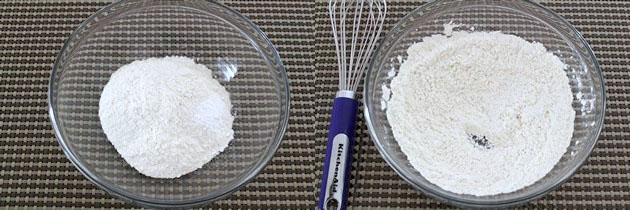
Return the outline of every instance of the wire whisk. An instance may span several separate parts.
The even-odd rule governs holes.
[[[387,6],[385,0],[364,0],[346,1],[330,0],[328,8],[334,41],[339,71],[339,86],[340,90],[349,90],[356,91],[371,55],[378,41],[387,12]],[[347,16],[353,9],[352,16],[351,28],[347,24]],[[348,50],[348,44],[347,29],[351,29],[350,40],[350,47]],[[367,12],[364,12],[364,7],[367,7]],[[357,52],[357,45],[359,48]]]
[[[359,102],[355,99],[355,93],[359,86],[365,70],[379,39],[387,12],[387,5],[385,0],[363,0],[345,1],[331,0],[328,7],[332,29],[339,73],[339,89],[333,102],[333,107],[329,132],[320,194],[318,208],[323,210],[330,209],[346,209],[352,152],[355,141],[355,132],[356,116]]]

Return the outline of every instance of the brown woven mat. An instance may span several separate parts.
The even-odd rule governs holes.
[[[47,116],[46,93],[50,69],[63,42],[81,21],[112,1],[20,1],[0,1],[0,208],[12,209],[17,208],[134,208],[131,204],[113,198],[84,178],[65,156],[56,141]],[[248,185],[227,198],[213,204],[209,207],[225,209],[314,209],[319,182],[317,172],[321,166],[322,150],[327,130],[331,101],[336,88],[333,51],[326,10],[326,0],[293,1],[289,0],[270,1],[224,1],[227,5],[240,11],[261,27],[279,50],[291,81],[291,114],[288,130],[280,148],[269,165]],[[630,208],[630,1],[555,0],[542,2],[569,20],[582,32],[594,49],[606,77],[607,93],[607,107],[606,124],[596,148],[588,162],[570,181],[544,198],[530,203],[528,208]],[[387,207],[412,208],[442,208],[446,206],[419,193],[398,177],[379,155],[367,133],[364,121],[360,118],[350,201],[351,207],[381,209]],[[423,3],[414,1],[392,1],[387,26],[391,27],[399,19]]]
[[[581,32],[594,49],[605,75],[607,90],[607,111],[604,129],[598,143],[587,164],[565,184],[542,199],[532,202],[526,208],[574,209],[579,208],[630,208],[630,1],[553,0],[541,2],[570,21]],[[444,208],[448,207],[414,189],[395,173],[379,154],[370,137],[362,114],[359,119],[356,142],[349,202],[350,206],[361,209],[369,208],[380,209],[388,207],[405,208]],[[326,0],[318,0],[316,7],[316,87],[316,135],[318,144],[317,163],[322,161],[330,111],[334,94],[337,89],[336,63]],[[405,0],[401,1],[389,1],[388,19],[386,21],[386,31],[412,10],[423,4],[423,2]]]
[[[47,207],[68,208],[72,207],[121,208],[132,208],[136,206],[113,198],[84,178],[65,156],[55,139],[48,119],[46,95],[49,74],[54,60],[64,41],[76,27],[90,15],[111,2],[106,0],[96,1],[0,1],[0,208],[12,209],[16,207]],[[290,125],[281,146],[269,165],[248,185],[227,198],[211,205],[216,208],[281,209],[311,208],[315,203],[312,188],[314,161],[314,128],[312,111],[315,105],[311,98],[314,94],[314,47],[313,43],[314,5],[312,1],[297,2],[290,0],[261,2],[239,1],[225,1],[227,5],[246,15],[265,31],[279,51],[288,72],[292,92]]]

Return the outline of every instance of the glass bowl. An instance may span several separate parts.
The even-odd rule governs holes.
[[[369,67],[364,87],[364,113],[371,136],[382,156],[397,173],[414,187],[431,196],[449,204],[465,207],[503,207],[517,205],[541,197],[568,179],[587,159],[597,141],[603,122],[605,110],[605,94],[602,74],[592,50],[580,34],[566,21],[555,13],[536,3],[518,0],[508,1],[474,0],[460,1],[434,1],[415,10],[400,21],[386,36],[377,50]],[[475,196],[449,192],[426,180],[409,162],[394,138],[382,104],[382,85],[389,85],[391,79],[388,75],[392,70],[397,72],[402,61],[407,59],[406,51],[409,46],[432,34],[440,34],[445,30],[443,25],[452,22],[465,25],[454,30],[471,30],[474,26],[474,31],[501,31],[508,34],[514,34],[527,40],[541,43],[568,65],[566,72],[574,96],[573,107],[576,113],[574,131],[570,145],[561,159],[545,177],[529,186],[514,192],[488,196]]]
[[[186,207],[204,204],[228,195],[243,186],[260,172],[269,161],[279,146],[288,123],[289,97],[288,79],[278,53],[266,36],[254,24],[238,13],[218,3],[200,0],[186,1],[119,1],[101,10],[82,23],[66,42],[58,56],[52,70],[48,93],[49,113],[57,139],[66,155],[79,170],[91,181],[114,196],[141,205],[151,207]],[[128,165],[109,142],[101,127],[98,112],[100,95],[111,74],[123,65],[146,57],[187,56],[208,67],[230,94],[233,107],[235,137],[225,150],[200,169],[176,179],[158,179],[144,176]]]

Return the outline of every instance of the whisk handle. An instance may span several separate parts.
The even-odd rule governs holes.
[[[358,105],[358,101],[353,98],[345,97],[338,97],[334,99],[330,126],[329,131],[322,181],[318,206],[319,210],[333,210],[328,208],[329,202],[336,202],[336,209],[341,210],[346,209],[346,205],[350,175],[352,153],[355,141],[355,129]]]

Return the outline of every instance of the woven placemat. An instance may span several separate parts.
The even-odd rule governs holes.
[[[51,207],[60,209],[73,208],[133,208],[137,206],[113,198],[84,178],[65,156],[55,139],[48,118],[46,95],[48,80],[53,62],[64,41],[81,22],[111,1],[77,1],[0,1],[0,202],[0,208],[12,209],[16,208]],[[239,11],[257,24],[268,36],[280,52],[290,80],[291,100],[290,124],[281,146],[268,166],[251,183],[225,199],[211,204],[212,208],[283,209],[311,208],[315,203],[312,188],[314,161],[314,117],[311,113],[315,105],[311,98],[314,93],[313,48],[314,1],[303,1],[279,0],[262,2],[242,1],[223,1],[229,6]]]
[[[135,206],[113,198],[84,178],[65,156],[56,141],[47,116],[46,94],[49,74],[56,55],[67,37],[82,21],[112,1],[16,1],[0,1],[0,208],[10,209],[21,208],[134,208]],[[332,97],[337,88],[334,54],[326,9],[327,1],[321,0],[294,1],[290,0],[278,1],[223,1],[253,20],[269,37],[281,54],[291,82],[291,110],[288,130],[281,146],[269,165],[249,184],[232,195],[208,207],[225,209],[314,209],[323,145],[326,136]],[[605,126],[599,141],[587,164],[564,185],[540,200],[531,202],[527,208],[615,209],[630,208],[630,1],[553,0],[541,2],[566,18],[580,30],[594,49],[605,75],[607,90],[607,109]],[[361,209],[404,208],[447,208],[443,204],[418,192],[395,174],[378,153],[367,132],[364,120],[361,115],[354,158],[350,206]],[[387,29],[409,12],[423,3],[416,1],[390,1]]]
[[[557,189],[541,199],[529,203],[525,208],[531,209],[535,208],[556,209],[630,208],[630,1],[561,1],[557,0],[540,2],[570,21],[584,36],[594,49],[606,79],[607,95],[607,109],[605,125],[599,141],[588,162],[567,182]],[[353,166],[349,205],[359,209],[369,208],[378,209],[389,207],[404,208],[448,208],[448,206],[428,197],[414,189],[395,173],[380,155],[369,136],[363,116],[359,115],[359,119]],[[328,1],[319,0],[316,6],[316,81],[317,114],[316,134],[318,142],[318,151],[323,150],[326,137],[331,104],[337,87],[336,63],[327,7]],[[385,28],[386,32],[404,16],[424,3],[416,1],[388,1],[390,6]],[[323,157],[322,152],[317,152],[317,162],[321,161]]]

